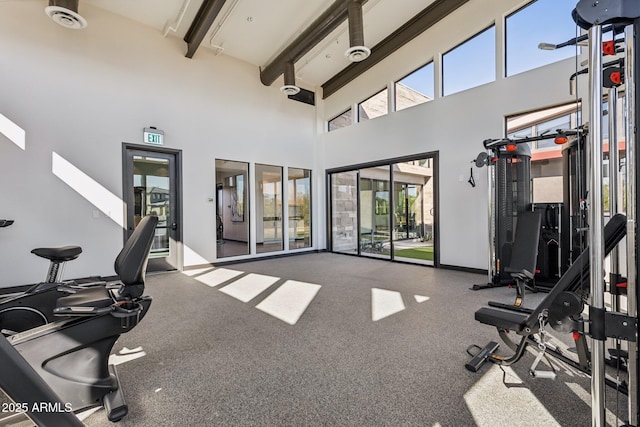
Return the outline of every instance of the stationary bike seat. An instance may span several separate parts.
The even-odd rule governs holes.
[[[31,253],[43,258],[47,259],[51,261],[56,261],[63,262],[73,260],[77,258],[82,252],[82,248],[79,246],[63,246],[65,247],[51,248],[37,248],[32,250]]]

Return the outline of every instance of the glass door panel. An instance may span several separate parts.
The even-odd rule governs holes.
[[[142,218],[147,215],[153,215],[158,216],[158,223],[156,228],[155,237],[151,247],[150,258],[166,257],[169,253],[169,240],[168,226],[172,221],[171,215],[170,184],[168,172],[169,160],[145,156],[133,156],[134,174],[134,226],[136,227]]]
[[[178,153],[139,149],[125,146],[123,169],[123,190],[124,198],[127,208],[127,225],[125,235],[125,240],[131,235],[144,216],[149,215],[154,215],[158,217],[158,221],[148,263],[148,271],[159,271],[172,270],[180,267],[178,257],[178,243],[181,239],[179,213],[177,208],[180,186],[176,171],[178,162]]]
[[[282,168],[280,167],[256,164],[256,211],[258,219],[256,229],[256,252],[261,253],[283,250],[283,234],[282,229],[283,223],[282,218],[283,214],[282,197]]]
[[[248,185],[249,163],[216,159],[216,186],[217,190],[216,217],[216,247],[217,258],[229,257],[249,254],[249,221],[248,198]]]
[[[390,197],[389,165],[359,170],[359,181],[360,187],[359,191],[360,235],[360,254],[367,256],[389,258],[391,254],[391,220]]]
[[[289,249],[293,249],[306,248],[311,246],[311,171],[306,169],[288,168],[288,211],[289,233]]]
[[[394,196],[394,216],[393,239],[394,259],[409,262],[433,265],[434,259],[433,220],[434,207],[433,188],[433,174],[432,159],[424,159],[420,160],[393,164]]]
[[[353,254],[358,254],[358,237],[357,208],[358,204],[357,195],[357,190],[358,176],[357,171],[349,171],[330,174],[331,198],[331,237],[332,251],[337,252]]]

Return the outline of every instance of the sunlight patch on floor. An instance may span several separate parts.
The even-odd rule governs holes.
[[[392,315],[404,310],[406,307],[400,292],[375,288],[371,288],[371,304],[372,320],[376,321]]]
[[[261,293],[278,281],[281,278],[253,273],[250,273],[219,289],[222,292],[243,302],[247,302],[258,296]]]
[[[191,277],[197,276],[202,274],[208,272],[212,271],[215,268],[211,267],[207,267],[205,268],[183,270],[181,273],[184,275]]]
[[[195,278],[198,281],[206,285],[211,287],[215,287],[240,275],[245,274],[241,271],[233,270],[222,268],[215,268],[214,270],[207,273],[201,275]]]
[[[291,325],[295,325],[315,297],[321,286],[319,285],[291,280],[288,280],[256,306],[256,308]]]
[[[430,297],[418,295],[414,295],[414,298],[416,302],[421,303],[426,301],[430,299]]]
[[[503,425],[511,425],[509,421],[515,419],[528,421],[523,424],[519,422],[518,427],[561,426],[536,397],[523,383],[516,373],[508,366],[491,365],[489,370],[484,374],[464,396],[464,400],[478,427],[493,427]]]
[[[133,349],[128,349],[129,348],[125,347],[116,354],[111,354],[109,357],[109,365],[119,365],[127,362],[133,360],[146,356],[146,352],[140,347]]]

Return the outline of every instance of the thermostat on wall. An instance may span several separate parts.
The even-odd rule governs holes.
[[[164,145],[164,132],[153,127],[143,128],[143,141],[146,143],[156,145]]]

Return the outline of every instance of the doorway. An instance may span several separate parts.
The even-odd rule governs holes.
[[[436,152],[414,156],[345,167],[328,171],[329,205],[329,238],[331,251],[404,262],[438,266],[437,198],[438,154]]]
[[[168,271],[182,268],[181,245],[181,181],[180,177],[181,165],[181,150],[159,149],[130,144],[123,144],[123,198],[126,205],[126,224],[123,238],[127,240],[142,218],[147,215],[156,215],[159,219],[148,263],[147,271]]]

